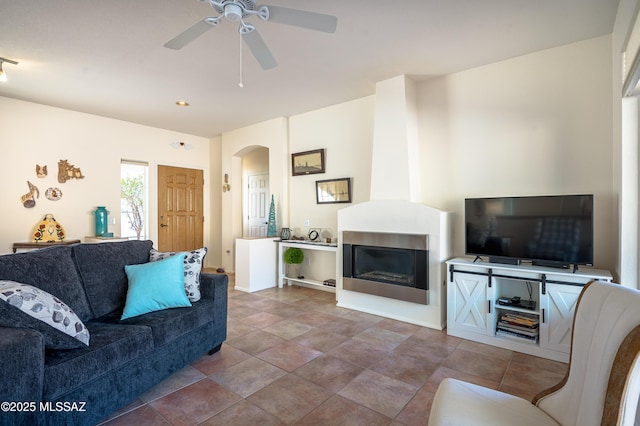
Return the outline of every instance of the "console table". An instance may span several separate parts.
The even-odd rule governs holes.
[[[284,261],[284,252],[287,247],[296,247],[305,250],[311,250],[332,252],[337,253],[337,243],[329,243],[289,240],[284,240],[278,243],[279,248],[278,253],[278,287],[282,288],[285,281],[290,285],[293,283],[304,286],[335,293],[335,287],[326,285],[321,281],[310,279],[291,278],[286,277],[286,264]]]
[[[40,249],[53,246],[60,245],[68,245],[80,243],[82,242],[78,239],[73,240],[67,240],[56,242],[13,242],[12,249],[13,253],[16,253],[18,249],[25,250],[31,250]]]
[[[84,239],[85,243],[94,243],[115,242],[120,242],[127,241],[130,239],[128,238],[124,238],[117,236],[112,237],[94,236],[85,236]]]

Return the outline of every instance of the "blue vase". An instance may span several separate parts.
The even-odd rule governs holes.
[[[104,206],[98,206],[95,212],[95,236],[101,236],[106,233],[107,233],[108,229],[108,212]]]

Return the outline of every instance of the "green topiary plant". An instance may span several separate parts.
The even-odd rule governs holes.
[[[289,247],[284,254],[284,259],[285,263],[290,264],[301,264],[304,259],[304,254],[302,249],[294,247]]]

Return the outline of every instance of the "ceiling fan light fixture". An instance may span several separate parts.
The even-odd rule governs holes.
[[[234,22],[238,22],[242,20],[243,14],[243,10],[240,5],[233,3],[227,3],[224,8],[224,15],[227,20]]]
[[[188,107],[190,104],[188,102],[184,101],[176,101],[176,105],[182,107]]]
[[[248,24],[243,21],[242,21],[240,26],[238,30],[241,35],[244,35],[249,33],[255,30],[255,26]]]
[[[263,20],[264,21],[268,21],[270,16],[268,7],[266,6],[260,6],[257,12],[259,18]]]
[[[203,21],[212,26],[214,26],[218,25],[222,16],[217,16],[219,17],[206,17]]]
[[[163,45],[169,49],[179,50],[215,26],[223,19],[239,24],[239,31],[244,41],[254,57],[265,71],[277,66],[277,62],[255,27],[244,20],[256,15],[261,20],[329,33],[335,33],[337,25],[337,17],[330,15],[285,7],[257,5],[257,0],[198,0],[204,3],[208,3],[220,15],[215,17],[207,17],[188,28]]]

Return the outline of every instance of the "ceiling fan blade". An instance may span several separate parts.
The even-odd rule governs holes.
[[[164,44],[164,47],[176,50],[178,50],[182,48],[212,28],[214,27],[204,20],[198,22],[171,40]]]
[[[300,27],[308,29],[330,33],[335,33],[337,26],[337,17],[330,15],[276,6],[267,6],[269,11],[269,16],[268,21]]]
[[[264,70],[275,68],[278,64],[260,35],[257,30],[255,30],[242,34],[243,39],[253,54],[256,59]]]

